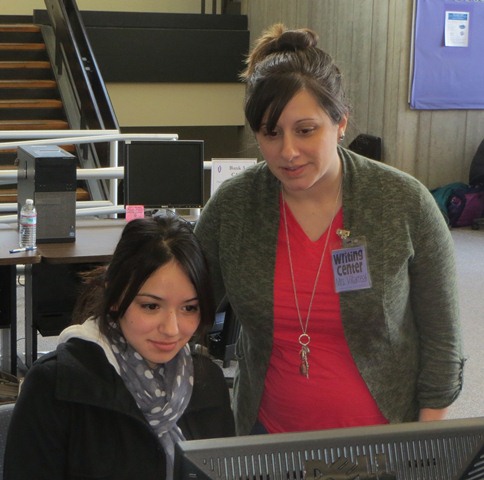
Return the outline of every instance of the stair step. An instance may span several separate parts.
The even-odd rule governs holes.
[[[17,188],[0,188],[0,203],[17,203]],[[85,201],[90,200],[90,196],[87,190],[80,188],[76,188],[76,201]]]
[[[11,188],[0,188],[0,203],[16,203],[17,201],[17,189]]]
[[[58,147],[74,155],[78,155],[76,153],[76,148],[74,144],[70,144],[66,145],[58,145]],[[16,156],[17,148],[18,147],[11,147],[13,148],[1,149],[0,152],[0,156],[4,154],[15,154]],[[0,169],[8,167],[9,166],[4,163],[0,164]],[[1,142],[10,142],[8,141],[14,142],[14,140],[1,140]],[[13,162],[12,163],[9,168],[16,168]]]
[[[30,99],[34,100],[35,99],[45,100],[50,99],[59,99],[59,93],[57,88],[49,89],[7,89],[9,88],[2,89],[0,86],[0,100],[4,100],[20,98],[25,100]]]
[[[29,50],[46,51],[46,48],[44,43],[27,43],[23,42],[21,43],[0,43],[0,51],[7,50],[19,51],[25,50]]]
[[[46,48],[44,43],[0,43],[0,61],[35,61],[48,60]]]
[[[28,100],[20,99],[13,99],[11,100],[0,100],[0,110],[5,109],[36,109],[40,108],[61,109],[63,105],[60,100],[52,99],[33,99]]]
[[[5,80],[10,80],[15,79],[19,80],[30,79],[39,79],[44,80],[53,78],[53,74],[51,69],[51,65],[49,61],[0,61],[0,76]]]
[[[66,151],[75,155],[76,155],[76,148],[74,144],[70,144],[66,145],[58,145],[58,147]],[[12,148],[2,149],[0,151],[0,155],[5,154],[16,154],[17,150],[17,146]],[[10,142],[8,141],[14,142],[14,140],[1,140],[1,142]],[[0,168],[4,168],[5,164],[1,164]],[[11,168],[16,168],[12,162]]]
[[[11,169],[17,169],[15,163],[17,159],[17,146],[12,148],[4,149],[0,150],[0,170]],[[68,145],[59,145],[59,147],[71,154],[77,156],[76,148],[74,144],[70,144]],[[7,142],[10,140],[1,140]]]
[[[58,120],[11,120],[13,121],[6,120],[2,120],[0,123],[0,131],[13,130],[65,130],[69,129],[69,125],[66,121]]]
[[[17,147],[0,150],[0,170],[17,170]],[[60,148],[73,155],[77,157],[76,145],[72,144],[66,145],[56,145]],[[11,161],[7,163],[7,159],[11,159]]]
[[[56,89],[57,87],[55,80],[37,80],[0,80],[0,89],[6,88],[13,89],[17,88],[18,89]]]
[[[0,24],[0,32],[32,32],[37,33],[41,32],[41,30],[40,26],[33,24],[27,24],[14,23],[10,24]]]
[[[0,121],[16,121],[20,120],[25,121],[66,120],[62,102],[58,99],[8,99],[6,100],[0,100]]]
[[[49,61],[2,61],[0,64],[0,70],[19,69],[31,69],[38,70],[51,69],[51,65]]]
[[[33,121],[36,120],[65,120],[66,118],[62,104],[51,106],[37,106],[25,107],[21,106],[8,108],[0,107],[0,120],[6,121],[29,120]],[[54,102],[58,102],[58,100],[50,100]]]
[[[53,80],[0,80],[0,100],[20,98],[25,99],[58,99],[60,95],[58,91],[56,82]]]
[[[28,24],[0,24],[0,42],[37,42],[42,41],[42,36],[41,29],[38,25]]]

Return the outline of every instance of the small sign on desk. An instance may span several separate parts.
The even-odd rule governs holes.
[[[240,173],[250,166],[257,164],[257,158],[244,159],[234,158],[221,158],[219,159],[212,159],[211,180],[211,195],[213,195],[219,186],[226,180]]]
[[[142,205],[126,205],[126,212],[125,217],[127,222],[128,222],[137,218],[144,218],[145,215],[144,210],[144,206]]]

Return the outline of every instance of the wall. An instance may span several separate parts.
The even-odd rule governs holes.
[[[415,176],[430,188],[456,181],[468,181],[469,167],[473,156],[484,135],[484,114],[483,110],[414,111],[409,108],[408,101],[413,0],[272,0],[242,0],[242,13],[247,14],[252,41],[269,25],[276,22],[283,22],[289,27],[310,27],[317,31],[320,37],[319,45],[333,56],[345,75],[348,95],[353,107],[352,122],[348,131],[346,144],[359,133],[368,133],[382,137],[384,161]],[[243,141],[246,146],[253,142],[251,135],[247,133]]]
[[[106,83],[121,128],[133,128],[179,126],[243,126],[244,118],[241,108],[245,87],[241,84],[185,84],[153,83],[141,85],[130,83]],[[201,4],[200,0],[117,0],[113,2],[109,0],[76,0],[80,11],[118,11],[141,12],[186,13],[200,13]],[[22,2],[12,2],[8,0],[0,0],[1,15],[32,15],[34,9],[45,10],[44,0],[22,0]],[[219,9],[221,4],[220,0],[217,2]],[[212,2],[205,2],[211,7]]]
[[[412,111],[408,105],[411,34],[413,0],[255,0],[242,0],[242,13],[248,15],[251,38],[255,39],[265,27],[275,22],[284,22],[290,27],[308,26],[316,30],[320,36],[320,45],[335,57],[346,77],[347,91],[353,107],[352,122],[348,131],[347,143],[361,131],[382,137],[384,161],[417,177],[430,188],[454,181],[467,181],[470,163],[478,145],[484,136],[484,112],[479,110],[463,111]],[[124,122],[135,128],[142,128],[148,119],[151,127],[159,125],[162,131],[166,121],[166,111],[160,109],[159,116],[153,118],[153,108],[143,99],[146,106],[141,109],[130,99],[134,98],[128,91],[122,92],[118,85],[107,85]],[[197,11],[200,2],[148,0],[116,0],[116,9],[145,11],[192,6]],[[223,115],[224,107],[214,108],[212,101],[211,108],[186,108],[186,111],[219,111],[212,123],[232,125],[241,122],[240,117],[232,123],[242,96],[240,89],[234,94],[230,117]],[[2,14],[30,14],[34,8],[44,8],[41,0],[25,0],[18,2],[0,0]],[[236,149],[231,145],[226,147],[227,156],[257,156],[251,132],[246,129],[240,135],[240,146]],[[81,9],[112,9],[112,2],[99,0],[78,0]],[[154,96],[159,99],[168,98],[161,90]],[[126,85],[130,90],[136,87]],[[156,100],[162,105],[164,100]]]
[[[146,84],[120,83],[108,83],[107,88],[117,116],[119,124],[124,127],[191,126],[199,125],[208,126],[244,126],[243,104],[244,90],[243,85],[230,83],[216,84],[188,84],[150,83]]]
[[[179,13],[200,13],[201,0],[114,0],[76,0],[80,10],[85,10],[102,11],[104,10],[152,12]],[[2,15],[31,15],[34,9],[45,9],[45,5],[43,0],[23,0],[19,1],[5,0],[0,0],[0,10]]]
[[[243,129],[244,123],[243,106],[244,85],[240,83],[183,83],[107,83],[107,88],[122,132],[178,133],[181,139],[204,139],[207,160],[213,157],[235,157],[244,156],[239,150],[238,132]],[[114,11],[180,13],[200,13],[201,0],[115,0],[76,0],[81,11]],[[23,0],[19,2],[0,0],[0,15],[32,15],[34,10],[45,10],[44,0]],[[206,1],[206,11],[211,12],[212,2]],[[221,0],[217,0],[217,7],[220,11]]]

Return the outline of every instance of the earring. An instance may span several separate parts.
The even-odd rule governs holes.
[[[343,141],[345,137],[345,133],[344,132],[342,133],[341,134],[339,138],[340,143],[341,142]]]

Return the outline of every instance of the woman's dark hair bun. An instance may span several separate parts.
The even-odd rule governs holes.
[[[279,37],[274,40],[274,51],[284,52],[285,51],[294,51],[316,46],[318,42],[318,36],[314,31],[307,29],[299,29],[295,30],[287,30],[281,33]]]
[[[286,52],[294,52],[307,49],[317,45],[319,38],[315,32],[307,28],[295,29],[288,29],[282,24],[278,23],[273,25],[263,32],[259,39],[255,43],[245,62],[247,66],[245,70],[240,74],[240,78],[245,81],[249,79],[254,72],[257,64],[270,55]]]

